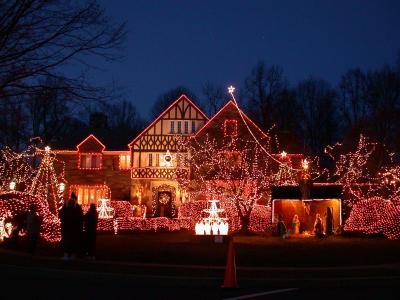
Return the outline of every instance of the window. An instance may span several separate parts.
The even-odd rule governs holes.
[[[180,135],[181,131],[181,123],[182,122],[178,121],[177,128],[177,133],[179,133]]]
[[[130,169],[130,165],[131,159],[130,155],[120,155],[119,158],[119,169],[122,170],[126,170]]]
[[[191,126],[191,131],[193,134],[196,130],[196,126],[195,121],[192,121]]]
[[[86,185],[73,185],[75,186],[71,186],[71,190],[74,190],[77,196],[77,200],[79,204],[88,205],[93,203],[97,205],[98,204],[98,200],[102,198],[109,198],[110,196],[109,189],[107,186],[103,185],[92,185],[94,186]]]
[[[158,168],[159,164],[159,153],[157,153],[156,156],[156,165]]]
[[[188,123],[186,120],[184,123],[184,133],[187,134],[188,134]]]
[[[102,159],[102,155],[100,154],[80,154],[79,165],[79,169],[101,169]]]
[[[225,120],[224,123],[224,135],[225,137],[229,136],[232,137],[236,137],[238,133],[237,124],[237,120],[233,120],[235,119],[231,120]]]
[[[149,153],[148,156],[148,166],[151,167],[152,167],[153,163],[153,158],[152,153]]]
[[[170,124],[170,134],[174,134],[174,121],[171,121]]]

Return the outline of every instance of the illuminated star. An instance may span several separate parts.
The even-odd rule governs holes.
[[[234,90],[235,92],[235,87],[231,85],[231,86],[228,87],[228,92],[231,94],[233,94]]]
[[[281,152],[281,157],[283,157],[283,158],[287,156],[287,153],[284,151]]]
[[[48,146],[46,146],[45,149],[46,152],[48,152],[52,149]]]

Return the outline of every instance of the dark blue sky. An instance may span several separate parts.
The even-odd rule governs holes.
[[[282,66],[286,77],[292,85],[312,75],[325,79],[335,85],[343,72],[352,67],[360,67],[366,69],[378,67],[386,63],[393,64],[396,59],[396,52],[400,47],[400,1],[305,1],[162,1],[102,0],[106,13],[114,19],[127,22],[128,38],[123,61],[115,62],[107,67],[107,71],[98,71],[93,74],[93,81],[102,84],[113,81],[126,88],[126,98],[135,103],[143,117],[148,117],[152,105],[159,94],[179,85],[183,85],[191,89],[201,98],[201,87],[206,81],[225,86],[232,84],[239,87],[256,63],[261,60],[269,64],[276,64]]]

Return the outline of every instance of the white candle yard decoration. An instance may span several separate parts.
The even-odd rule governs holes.
[[[118,222],[116,219],[113,221],[114,233],[116,236],[118,233]]]
[[[104,198],[98,200],[99,204],[97,210],[99,212],[99,216],[97,216],[101,219],[108,219],[113,218],[114,210],[114,208],[110,207],[110,199]]]
[[[226,218],[222,218],[218,215],[225,210],[217,207],[217,203],[220,201],[216,200],[209,200],[209,208],[202,210],[209,215],[201,219],[195,226],[195,235],[227,235],[229,226]]]

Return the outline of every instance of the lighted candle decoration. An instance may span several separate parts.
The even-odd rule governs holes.
[[[97,200],[99,201],[98,210],[100,219],[108,219],[113,218],[114,212],[114,208],[110,207],[110,199],[105,198]]]
[[[226,218],[222,218],[218,215],[225,210],[217,207],[217,203],[220,201],[216,200],[211,200],[207,202],[209,203],[209,208],[202,210],[209,215],[201,219],[195,226],[195,235],[227,235],[229,226]]]

